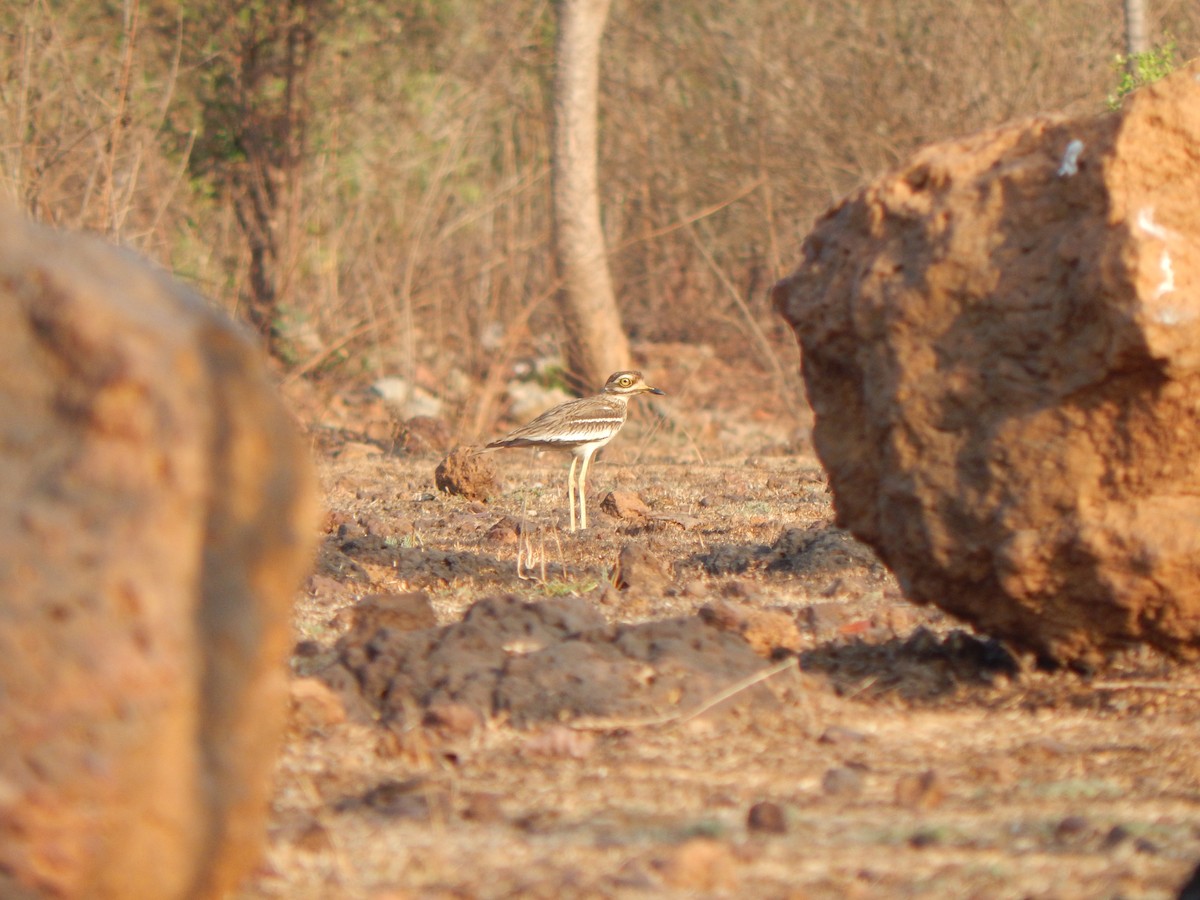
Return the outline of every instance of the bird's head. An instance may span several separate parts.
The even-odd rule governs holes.
[[[646,383],[641,372],[635,371],[621,371],[613,374],[609,377],[603,389],[603,393],[627,396],[640,393],[650,393],[662,396],[665,392]]]

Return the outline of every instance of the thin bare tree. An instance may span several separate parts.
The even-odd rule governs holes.
[[[554,220],[553,248],[561,284],[558,300],[566,331],[567,376],[574,388],[602,385],[610,373],[629,366],[629,346],[615,298],[600,217],[597,165],[597,101],[601,40],[612,0],[558,0],[555,6],[557,19],[555,57],[553,135],[551,166]]]
[[[1124,0],[1124,12],[1126,39],[1126,63],[1129,73],[1136,77],[1138,73],[1138,57],[1148,51],[1146,24],[1146,7],[1145,0]]]
[[[189,165],[194,172],[210,180],[231,205],[242,234],[248,262],[248,284],[239,309],[264,338],[273,354],[288,356],[282,311],[295,303],[292,285],[304,245],[302,179],[308,159],[308,131],[313,113],[309,87],[317,73],[318,40],[336,5],[325,0],[291,0],[270,4],[239,0],[232,4],[217,0],[190,4],[188,39],[196,44],[189,50],[205,60],[199,93],[204,126]]]

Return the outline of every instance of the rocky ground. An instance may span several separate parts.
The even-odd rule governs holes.
[[[490,455],[501,485],[488,500],[437,492],[434,475],[447,438],[436,426],[387,429],[364,393],[322,398],[293,385],[288,398],[309,429],[330,510],[318,566],[296,599],[292,724],[279,762],[268,856],[239,897],[564,897],[1173,897],[1200,859],[1200,755],[1193,728],[1200,709],[1200,669],[1134,654],[1091,676],[1039,670],[932,609],[911,606],[869,551],[835,527],[823,473],[806,440],[806,414],[784,395],[795,387],[767,374],[729,398],[711,359],[700,374],[666,366],[646,373],[671,396],[642,406],[589,478],[591,527],[582,535],[566,532],[566,458],[523,450]]]

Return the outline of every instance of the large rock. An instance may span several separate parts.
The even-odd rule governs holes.
[[[52,234],[0,211],[0,545],[0,897],[167,898],[217,896],[229,890],[260,853],[273,761],[286,710],[285,654],[289,643],[288,607],[315,539],[316,491],[310,463],[288,416],[274,396],[253,345],[195,296],[117,249],[83,238]]]
[[[1116,648],[1145,642],[1191,658],[1200,653],[1200,365],[1200,163],[1200,68],[1194,65],[1128,98],[1122,111],[1089,119],[1038,118],[923,149],[907,165],[869,184],[824,215],[806,240],[801,268],[776,286],[773,299],[802,344],[804,378],[816,417],[815,446],[829,472],[839,521],[876,549],[914,600],[938,605],[993,633],[1061,662],[1094,663]]]

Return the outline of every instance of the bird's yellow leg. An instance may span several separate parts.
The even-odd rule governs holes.
[[[572,532],[576,531],[575,500],[575,472],[578,459],[573,454],[568,479],[568,486],[570,510],[570,518],[571,522],[570,529]]]
[[[581,525],[581,529],[587,529],[586,502],[586,490],[585,486],[586,478],[586,474],[590,463],[591,453],[583,459],[580,472],[578,489],[579,494]]]

